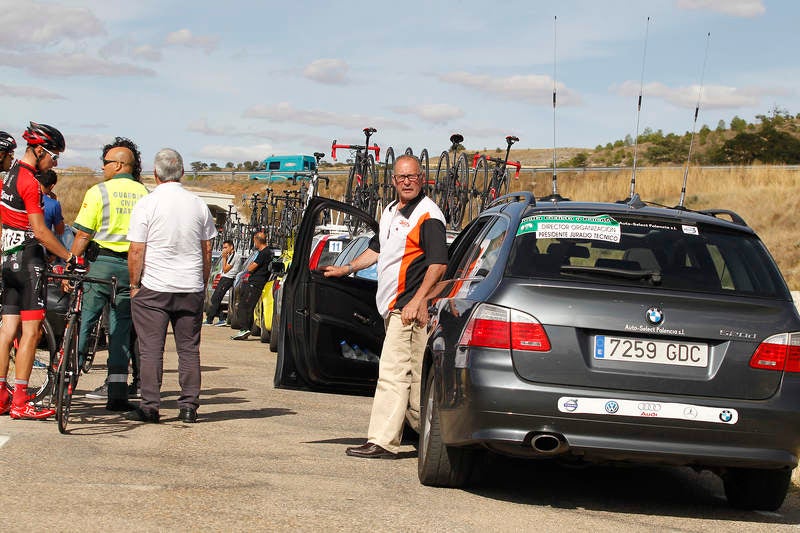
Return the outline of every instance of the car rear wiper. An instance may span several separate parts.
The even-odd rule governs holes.
[[[648,280],[654,285],[659,285],[662,280],[662,275],[660,270],[633,270],[605,267],[584,266],[570,265],[563,265],[560,269],[561,273],[572,274],[582,274],[608,276],[634,280]]]

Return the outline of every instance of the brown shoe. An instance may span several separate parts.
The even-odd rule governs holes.
[[[363,445],[355,447],[350,447],[346,449],[346,455],[361,458],[386,459],[396,459],[398,454],[390,452],[378,445],[373,443],[368,442]]]

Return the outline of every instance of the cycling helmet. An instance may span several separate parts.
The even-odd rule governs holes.
[[[44,124],[39,124],[31,121],[29,126],[23,134],[23,138],[27,141],[28,145],[32,146],[41,145],[50,150],[58,152],[63,152],[66,147],[63,135],[54,127]]]
[[[17,146],[15,139],[11,135],[4,131],[0,131],[0,152],[11,152],[15,150]]]

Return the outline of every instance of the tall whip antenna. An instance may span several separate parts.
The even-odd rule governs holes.
[[[553,110],[553,164],[552,187],[552,194],[555,198],[558,194],[557,189],[557,166],[556,121],[556,102],[557,72],[556,68],[557,64],[556,57],[557,29],[557,16],[554,16],[553,47],[553,96],[552,100]]]
[[[648,15],[646,23],[646,29],[644,43],[644,49],[642,58],[642,62],[640,84],[640,91],[638,97],[637,109],[635,125],[635,130],[633,158],[629,197],[632,201],[634,197],[635,191],[635,183],[637,163],[640,118],[643,95],[643,91],[645,64],[649,31],[649,26],[650,18]]]
[[[690,143],[685,170],[684,169],[683,183],[679,203],[677,207],[682,208],[684,207],[686,188],[693,145],[697,121],[704,83],[704,78],[708,56],[708,53],[710,41],[710,31],[707,34],[707,40],[701,76],[697,102],[695,110],[692,131],[690,139]]]

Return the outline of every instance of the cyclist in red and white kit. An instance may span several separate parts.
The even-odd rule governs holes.
[[[30,400],[27,387],[32,368],[35,350],[41,334],[40,324],[45,315],[46,295],[46,248],[53,254],[67,261],[68,265],[75,266],[76,260],[45,224],[40,186],[36,175],[56,167],[59,154],[65,150],[64,137],[55,127],[32,122],[22,136],[28,142],[24,155],[12,165],[3,180],[0,214],[2,229],[0,244],[2,248],[2,325],[0,329],[0,415],[8,412],[13,419],[43,419],[54,415],[55,410],[38,408]],[[10,347],[21,325],[22,332],[15,358],[15,385],[12,399],[7,387]]]

